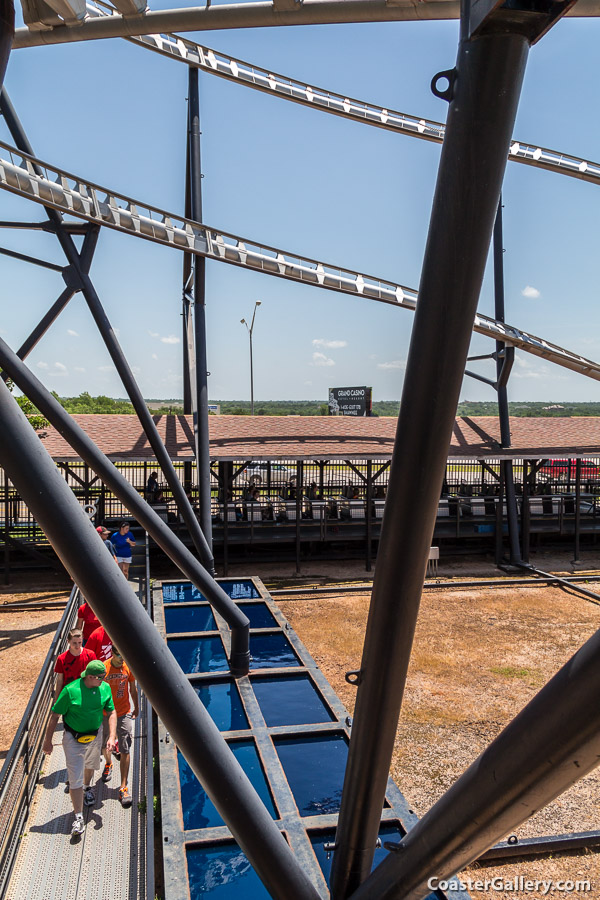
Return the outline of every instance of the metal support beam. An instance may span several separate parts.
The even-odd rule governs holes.
[[[170,458],[125,357],[89,276],[85,270],[81,257],[71,235],[63,228],[60,214],[52,208],[47,208],[47,214],[56,227],[57,238],[70,265],[71,283],[75,282],[83,295],[125,388],[172,493],[175,501],[188,529],[195,547],[208,571],[214,575],[214,559]],[[12,137],[20,150],[32,155],[32,148],[4,88],[0,100],[0,105]]]
[[[507,345],[503,342],[496,341],[496,368],[497,378],[496,387],[498,399],[501,444],[503,448],[511,448],[511,438],[507,386],[508,376],[512,367],[513,352],[510,358],[506,358]],[[495,304],[495,319],[504,324],[505,317],[503,252],[502,197],[499,199],[493,233],[494,288]],[[504,468],[504,484],[505,488],[511,565],[516,565],[521,561],[516,494],[515,492],[512,460],[504,460],[502,464]]]
[[[207,543],[212,552],[211,487],[210,474],[210,442],[209,438],[207,340],[206,333],[206,261],[204,257],[195,256],[193,260],[194,333],[196,390],[192,394],[195,401],[194,416],[194,430],[196,445],[196,473],[199,497],[200,524]],[[199,91],[199,76],[197,68],[189,68],[189,143],[190,203],[191,219],[202,223],[202,212]]]
[[[501,187],[529,46],[523,37],[505,33],[459,44],[456,72],[446,92],[436,91],[450,101],[446,132],[442,151],[399,414],[398,435],[391,463],[389,485],[358,685],[357,700],[337,832],[332,874],[332,896],[338,900],[350,896],[371,870],[418,611],[460,390]]]
[[[600,708],[597,701],[600,689],[600,634],[599,630],[546,685],[406,836],[398,846],[399,852],[392,852],[353,895],[353,900],[419,900],[428,893],[427,882],[432,877],[443,879],[451,876],[477,858],[496,842],[596,767],[600,761]]]
[[[175,659],[120,571],[111,560],[88,518],[3,382],[0,386],[0,462],[76,583],[112,637],[123,650],[145,693],[271,895],[282,900],[319,900],[319,895],[295,858],[289,846]]]
[[[60,265],[34,257],[4,248],[0,248],[0,254],[26,262],[61,273],[65,267]]]
[[[231,667],[235,675],[247,674],[249,662],[249,621],[234,603],[160,518],[155,511],[76,423],[53,396],[0,337],[0,366],[81,457],[99,476],[169,557],[202,593],[224,618],[232,630]]]
[[[3,81],[14,38],[15,13],[14,10],[13,0],[0,0],[0,90],[2,87]]]
[[[581,458],[576,458],[576,482],[575,505],[575,521],[574,544],[574,562],[578,562],[580,558],[580,544],[581,522]]]

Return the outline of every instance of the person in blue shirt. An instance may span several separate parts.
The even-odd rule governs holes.
[[[118,531],[111,536],[111,541],[115,549],[117,563],[127,579],[132,557],[132,549],[135,545],[135,541],[129,532],[130,527],[128,522],[122,522]]]

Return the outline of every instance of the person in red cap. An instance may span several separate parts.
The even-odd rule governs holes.
[[[115,562],[117,562],[116,556],[116,552],[113,544],[109,538],[110,531],[104,526],[98,526],[96,529],[97,533],[99,534],[108,550]]]

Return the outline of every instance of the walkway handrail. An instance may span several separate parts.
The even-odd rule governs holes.
[[[20,835],[27,817],[37,782],[42,754],[41,749],[49,716],[54,685],[54,667],[58,654],[66,649],[68,632],[74,623],[81,596],[78,588],[74,586],[20,724],[0,773],[0,900],[4,897],[18,848]]]
[[[153,739],[153,710],[149,699],[144,696],[144,703],[141,707],[146,731],[146,875],[145,885],[147,900],[154,900],[155,894],[154,859],[154,781],[153,758],[154,754]],[[150,576],[149,534],[145,532],[145,576],[144,599],[146,608],[149,618],[153,620],[152,595]]]

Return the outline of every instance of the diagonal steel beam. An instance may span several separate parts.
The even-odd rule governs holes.
[[[61,560],[112,637],[123,650],[145,693],[272,897],[282,900],[320,900],[319,894],[298,862],[285,838],[261,800],[184,673],[119,569],[115,566],[79,503],[5,385],[0,381],[0,463],[50,540]]]
[[[524,36],[510,33],[486,35],[474,41],[460,40],[455,72],[434,78],[434,93],[443,76],[450,82],[443,95],[449,102],[447,133],[442,149],[415,316],[402,393],[396,440],[391,461],[389,483],[359,677],[354,718],[337,831],[331,883],[333,900],[346,900],[369,875],[373,860],[431,542],[475,314],[499,200],[508,151],[530,44]]]

